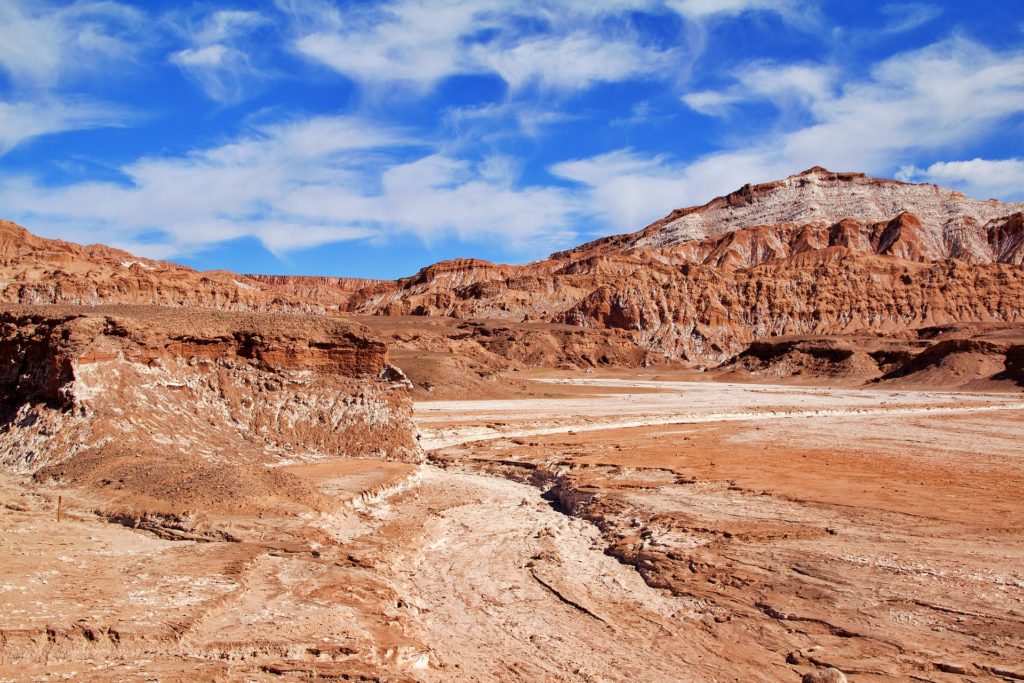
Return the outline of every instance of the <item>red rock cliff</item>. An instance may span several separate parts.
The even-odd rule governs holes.
[[[294,496],[297,483],[275,469],[282,463],[342,457],[418,460],[419,455],[406,380],[388,364],[386,346],[360,326],[334,319],[138,307],[12,307],[0,313],[0,398],[4,424],[0,433],[0,460],[4,465],[45,476],[123,487],[126,493],[170,505],[179,503],[173,481],[199,477],[211,485],[180,489],[181,496],[208,496],[208,504],[228,506]],[[304,490],[299,497],[315,501],[317,494]]]

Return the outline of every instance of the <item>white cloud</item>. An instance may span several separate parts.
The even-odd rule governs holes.
[[[728,113],[732,105],[745,100],[750,99],[749,95],[725,91],[708,90],[688,93],[681,98],[684,103],[696,112],[712,116],[722,116]]]
[[[634,229],[676,207],[703,203],[712,197],[732,190],[745,183],[773,180],[818,164],[834,169],[888,174],[919,154],[957,148],[991,134],[1006,119],[1024,113],[1024,52],[996,53],[976,43],[958,37],[890,58],[876,66],[868,79],[848,82],[840,89],[804,87],[804,114],[811,123],[763,137],[737,140],[732,148],[712,153],[691,162],[673,162],[663,157],[645,158],[628,149],[554,166],[552,172],[589,187],[591,202],[602,209],[616,229]],[[936,167],[934,177],[959,175],[964,186],[999,188],[994,182],[996,167],[982,163],[969,167]],[[768,96],[755,82],[747,92],[732,87],[722,92],[722,100],[737,102]],[[721,103],[710,98],[700,104],[706,108]]]
[[[357,80],[368,82],[383,80],[412,83],[425,87],[448,75],[473,72],[478,69],[467,61],[459,41],[461,35],[487,28],[487,22],[480,17],[493,3],[484,3],[479,9],[467,3],[455,1],[429,3],[419,0],[409,0],[361,10],[350,9],[343,15],[336,11],[322,11],[313,19],[315,28],[302,34],[294,43],[299,53]]]
[[[111,64],[131,59],[136,53],[140,40],[138,30],[143,20],[143,14],[130,6],[110,1],[78,2],[62,7],[54,7],[47,3],[22,0],[4,0],[0,5],[0,24],[3,28],[3,37],[0,41],[0,68],[8,74],[15,85],[24,88],[53,88],[70,75],[98,71]]]
[[[720,15],[736,15],[751,11],[766,11],[785,12],[787,8],[787,0],[668,0],[667,5],[684,16],[695,18],[702,18]]]
[[[445,123],[455,133],[455,142],[459,143],[464,139],[473,144],[483,141],[490,143],[502,138],[523,135],[536,138],[546,126],[574,120],[579,116],[560,111],[545,108],[519,100],[508,100],[499,104],[490,104],[472,107],[457,107],[446,110],[444,117]]]
[[[948,145],[960,145],[990,132],[995,123],[1024,110],[1024,52],[995,53],[976,43],[960,38],[940,42],[921,50],[901,54],[884,61],[873,70],[869,81],[848,83],[838,95],[821,98],[810,105],[810,113],[818,123],[787,135],[782,152],[788,157],[805,160],[815,158],[831,164],[842,163],[858,168],[889,167],[907,151],[936,149]]]
[[[882,13],[886,18],[886,22],[882,30],[888,33],[899,33],[915,29],[931,21],[941,15],[942,9],[934,5],[915,2],[910,3],[890,3],[882,7]]]
[[[22,0],[6,0],[0,3],[0,24],[3,28],[0,40],[0,71],[7,74],[10,86],[0,102],[0,156],[35,137],[66,131],[125,124],[133,117],[125,109],[82,97],[56,94],[57,89],[82,76],[101,72],[133,59],[138,49],[138,32],[143,16],[137,9],[111,1],[81,1],[56,8],[47,3]]]
[[[679,199],[694,191],[680,167],[672,164],[663,156],[645,157],[627,148],[589,158],[555,164],[550,170],[554,174],[592,188],[588,208],[596,215],[605,217],[613,227],[622,230],[637,229],[651,220],[653,216],[666,213]]]
[[[256,88],[266,76],[254,63],[245,47],[253,32],[269,23],[269,19],[258,12],[230,10],[219,10],[208,15],[196,26],[182,30],[188,37],[191,46],[172,53],[168,58],[170,62],[179,67],[185,75],[199,86],[210,99],[227,105],[243,100]]]
[[[242,100],[250,90],[250,84],[258,80],[259,72],[253,67],[247,54],[237,49],[218,44],[195,48],[187,48],[174,53],[168,59],[177,66],[204,91],[209,98],[218,102],[228,104]]]
[[[268,24],[270,20],[261,13],[254,11],[226,10],[218,10],[209,15],[194,32],[193,38],[198,45],[211,45],[233,40],[246,35],[259,28]]]
[[[739,71],[734,85],[722,91],[703,91],[685,94],[682,98],[683,102],[699,113],[718,116],[727,114],[733,105],[754,100],[769,100],[780,106],[798,105],[805,107],[829,98],[834,90],[833,85],[837,76],[836,70],[829,66],[810,64],[779,65],[768,63],[747,64]]]
[[[34,138],[53,133],[91,128],[122,125],[129,117],[127,113],[111,106],[78,98],[63,98],[41,97],[32,101],[18,102],[0,102],[0,157],[14,148]]]
[[[913,182],[929,182],[961,190],[970,195],[981,198],[993,197],[1008,200],[1024,199],[1024,159],[1016,158],[997,160],[976,158],[971,160],[959,161],[937,162],[923,169],[912,166],[904,166],[897,175],[898,179]]]
[[[615,82],[662,72],[669,69],[675,57],[675,50],[658,51],[646,49],[635,42],[623,40],[603,40],[595,35],[575,34],[556,38],[537,38],[524,41],[509,49],[495,50],[491,46],[476,45],[471,51],[477,61],[499,75],[515,90],[537,82],[542,86],[563,90],[581,90],[599,82]]]
[[[13,217],[45,233],[79,241],[113,243],[162,257],[196,251],[213,244],[241,237],[255,237],[276,253],[332,242],[409,232],[429,240],[452,234],[464,240],[500,240],[506,247],[527,249],[566,245],[570,234],[564,231],[577,207],[573,195],[563,189],[520,187],[514,159],[488,158],[477,164],[430,151],[399,130],[384,128],[353,117],[319,117],[264,126],[241,138],[184,156],[143,158],[121,169],[127,182],[91,182],[51,188],[25,176],[0,180],[0,202]],[[146,241],[143,236],[158,234],[160,239]]]
[[[665,0],[666,5],[681,16],[692,21],[705,22],[730,18],[753,13],[774,14],[790,25],[805,30],[812,31],[820,29],[823,24],[818,8],[819,0]]]
[[[606,2],[551,0],[400,0],[341,10],[324,3],[304,4],[279,0],[278,6],[290,14],[296,34],[292,46],[300,54],[365,84],[402,83],[422,91],[449,75],[497,74],[514,89],[534,84],[570,91],[583,89],[600,82],[613,82],[657,73],[663,79],[676,79],[700,48],[699,32],[682,33],[673,50],[648,44],[630,26],[627,14],[636,11],[676,16],[688,21],[700,21],[710,17],[736,15],[746,11],[768,11],[803,20],[809,13],[794,10],[807,4],[769,0],[674,0],[617,0]]]

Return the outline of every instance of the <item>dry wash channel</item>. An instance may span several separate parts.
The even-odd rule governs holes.
[[[1021,404],[1015,396],[851,391],[715,384],[653,384],[634,394],[628,381],[612,395],[525,401],[420,403],[414,408],[428,460],[418,448],[409,391],[379,340],[362,327],[324,319],[144,309],[31,309],[5,312],[0,377],[6,400],[0,502],[0,679],[31,680],[54,674],[98,680],[361,680],[422,681],[793,680],[834,667],[856,680],[918,677],[935,681],[1019,676],[1022,656],[1021,585]],[[63,497],[63,520],[54,516],[58,496]]]
[[[654,647],[659,661],[676,656],[689,662],[676,679],[800,680],[804,676],[844,676],[852,680],[1017,680],[1024,676],[1024,557],[1021,530],[1024,519],[1024,408],[1018,395],[844,390],[705,383],[568,380],[618,392],[581,398],[420,403],[415,411],[433,461],[458,471],[487,472],[534,485],[572,520],[589,520],[600,533],[600,546],[657,590],[670,618],[661,625],[674,634]],[[605,679],[629,680],[629,675],[605,671]],[[658,393],[621,393],[631,386]],[[584,604],[600,614],[600,602]]]

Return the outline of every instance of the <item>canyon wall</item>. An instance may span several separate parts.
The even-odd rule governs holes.
[[[0,463],[45,478],[110,489],[150,510],[202,504],[211,509],[296,503],[315,508],[329,506],[311,486],[281,470],[283,464],[343,457],[417,461],[421,456],[411,418],[409,384],[400,371],[389,364],[385,344],[358,325],[334,319],[144,307],[10,307],[0,313],[0,394],[3,426],[0,430]]]
[[[14,303],[133,304],[205,307],[224,310],[433,317],[563,325],[595,331],[619,330],[613,343],[578,352],[579,339],[561,333],[558,353],[529,354],[521,360],[588,365],[590,357],[620,357],[626,365],[683,359],[708,365],[733,357],[755,339],[784,335],[830,335],[866,332],[885,334],[948,323],[1021,322],[1024,287],[1024,204],[972,199],[949,189],[813,168],[780,181],[748,186],[704,205],[677,210],[638,232],[601,239],[526,265],[505,265],[467,258],[436,263],[407,278],[395,280],[240,275],[223,271],[199,272],[178,265],[143,259],[100,245],[86,247],[37,237],[10,223],[0,223],[0,300]],[[615,352],[623,333],[641,352],[637,354]],[[476,341],[495,346],[482,336]]]

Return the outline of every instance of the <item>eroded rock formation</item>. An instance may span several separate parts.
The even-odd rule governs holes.
[[[768,381],[803,377],[809,381],[848,382],[854,384],[869,382],[884,386],[964,388],[982,390],[996,388],[1015,389],[1024,385],[1024,325],[991,324],[961,324],[924,328],[902,334],[883,336],[784,336],[757,341],[718,368],[716,374],[720,377],[753,377]]]
[[[983,246],[992,239],[991,232],[1004,223],[1007,217],[1024,211],[1024,202],[1002,203],[995,200],[978,200],[932,184],[915,184],[870,177],[860,173],[834,173],[819,166],[779,181],[746,186],[728,195],[716,198],[704,205],[676,210],[637,233],[599,240],[571,251],[590,251],[598,248],[619,250],[643,247],[655,249],[702,241],[753,227],[791,226],[836,226],[846,221],[869,226],[877,233],[879,224],[887,225],[902,214],[910,214],[915,218],[902,226],[922,236],[928,245],[927,258],[954,256],[956,251],[969,260],[984,261],[1000,260],[999,253]]]
[[[181,509],[200,503],[207,509],[271,506],[290,501],[321,509],[327,504],[311,486],[277,469],[280,464],[341,457],[417,460],[420,456],[412,421],[407,379],[388,363],[386,345],[359,325],[333,319],[137,307],[14,307],[0,313],[0,385],[4,424],[0,434],[0,460],[8,467],[34,473],[37,478],[54,478],[115,489],[147,509]]]
[[[781,335],[832,335],[926,327],[950,323],[1023,321],[1024,203],[981,201],[932,185],[910,184],[852,173],[834,173],[817,167],[778,182],[749,186],[701,206],[677,210],[637,233],[601,239],[524,266],[499,265],[471,258],[436,263],[407,278],[393,281],[236,275],[224,272],[199,273],[180,266],[141,259],[102,246],[84,247],[38,238],[11,224],[0,225],[4,280],[0,298],[17,303],[139,303],[182,306],[198,305],[231,310],[342,312],[367,315],[444,317],[568,325],[580,328],[623,331],[643,352],[629,363],[684,359],[711,365],[741,352],[752,340]],[[567,347],[558,362],[579,364],[580,356]]]
[[[329,313],[345,308],[353,285],[363,288],[371,285],[373,281],[355,280],[352,284],[342,278],[280,278],[243,275],[226,271],[199,272],[177,264],[143,258],[103,245],[84,246],[64,241],[41,238],[10,221],[0,221],[0,301],[22,304],[151,305],[173,307],[204,307],[232,311],[302,312]]]

